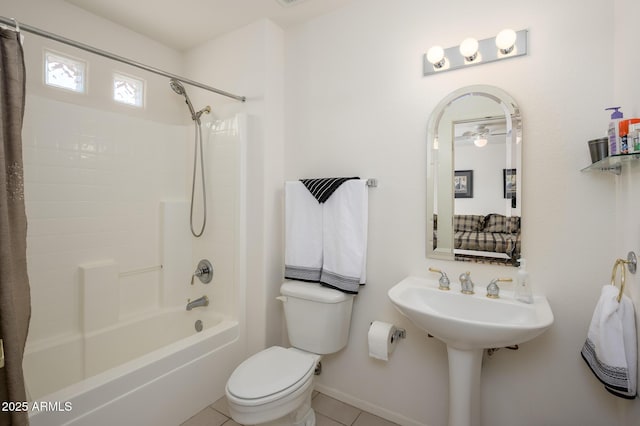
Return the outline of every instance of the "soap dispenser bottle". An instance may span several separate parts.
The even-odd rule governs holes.
[[[529,275],[525,268],[526,268],[526,260],[522,258],[518,259],[519,263],[519,268],[517,274],[517,284],[515,290],[515,299],[522,302],[530,304],[533,303],[533,297],[531,285],[529,281]]]
[[[622,153],[620,129],[619,123],[623,118],[623,113],[619,111],[620,107],[611,107],[604,110],[613,110],[611,116],[611,120],[609,124],[608,130],[609,146],[609,156],[614,155],[618,155]]]

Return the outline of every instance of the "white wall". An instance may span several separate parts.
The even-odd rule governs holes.
[[[486,215],[490,213],[496,213],[505,214],[507,201],[503,196],[503,172],[506,162],[506,144],[504,143],[489,144],[485,147],[479,148],[472,144],[456,146],[455,161],[455,170],[473,170],[473,198],[456,198],[454,202],[455,206],[455,214],[475,214]],[[512,215],[518,215],[517,209]],[[507,203],[510,207],[510,199]]]
[[[442,425],[446,423],[447,364],[444,344],[428,338],[394,310],[387,298],[387,290],[406,275],[428,276],[427,266],[438,266],[454,277],[468,267],[479,286],[498,276],[515,276],[515,270],[492,266],[441,262],[425,259],[425,190],[426,128],[429,114],[440,99],[459,87],[472,84],[493,84],[510,93],[521,107],[524,126],[523,165],[523,246],[535,290],[548,296],[556,317],[553,327],[542,336],[521,346],[519,352],[501,351],[484,363],[482,424],[499,425],[581,424],[582,425],[621,424],[623,410],[637,410],[639,401],[621,401],[605,392],[581,359],[580,352],[601,286],[607,283],[613,261],[622,251],[612,235],[616,201],[613,176],[579,172],[590,163],[586,141],[604,135],[608,119],[603,109],[617,102],[614,92],[614,12],[609,2],[553,1],[530,2],[490,0],[486,2],[455,1],[443,3],[408,0],[399,5],[380,0],[355,0],[344,8],[287,31],[285,179],[307,176],[356,175],[379,178],[379,187],[370,191],[370,228],[367,285],[356,298],[349,346],[342,352],[325,358],[320,384],[327,391],[406,424]],[[432,45],[454,46],[466,37],[488,38],[505,27],[529,30],[529,53],[526,57],[423,78],[422,55]],[[370,320],[387,320],[407,328],[408,338],[400,343],[387,365],[367,357],[366,334]],[[637,228],[628,246],[638,246]],[[635,44],[630,41],[620,47],[630,51]],[[633,26],[629,22],[625,34],[630,38]],[[627,83],[635,78],[632,73],[624,73]],[[631,190],[622,189],[622,198],[627,199]],[[630,98],[638,109],[636,91]]]

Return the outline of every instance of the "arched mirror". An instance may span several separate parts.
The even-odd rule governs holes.
[[[475,85],[462,88],[451,93],[440,102],[431,115],[428,128],[427,211],[427,257],[432,258],[497,264],[515,266],[521,256],[522,166],[522,121],[519,109],[512,97],[499,88],[485,85]]]

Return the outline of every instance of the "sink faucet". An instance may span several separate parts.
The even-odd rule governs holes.
[[[442,275],[439,279],[439,289],[442,290],[449,290],[450,288],[450,281],[448,277],[444,272],[440,270],[435,268],[429,267],[428,270],[432,272],[439,273]]]
[[[463,294],[467,294],[471,295],[474,294],[474,284],[470,277],[470,272],[467,271],[467,272],[460,274],[459,278],[461,285],[461,291]]]
[[[499,298],[499,293],[500,289],[498,285],[496,284],[499,282],[510,282],[513,280],[510,278],[496,278],[491,281],[487,287],[487,292],[486,296],[490,298],[496,299]]]
[[[187,307],[186,305],[186,310],[189,311],[197,307],[204,307],[209,305],[209,300],[207,296],[205,295],[193,301],[188,300]]]

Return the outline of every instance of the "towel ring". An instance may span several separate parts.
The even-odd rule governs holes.
[[[637,268],[637,259],[635,253],[631,250],[628,255],[626,260],[618,258],[615,262],[612,270],[611,277],[611,285],[616,286],[615,282],[617,274],[618,267],[621,267],[622,271],[620,283],[620,291],[616,301],[620,302],[624,291],[626,276],[626,269],[625,265],[628,265],[628,268],[631,273],[635,273]]]

